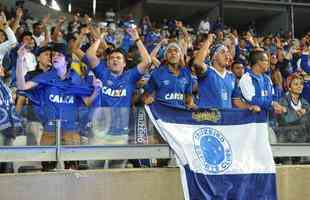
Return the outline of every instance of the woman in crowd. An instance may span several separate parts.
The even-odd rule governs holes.
[[[289,131],[283,131],[278,133],[279,137],[279,142],[307,142],[307,129],[302,127],[304,124],[305,126],[308,119],[308,114],[310,107],[309,103],[301,95],[303,90],[304,80],[302,76],[298,74],[294,74],[289,76],[287,81],[288,87],[288,92],[285,96],[280,99],[279,103],[286,108],[287,112],[283,113],[284,114],[279,115],[278,119],[279,127],[283,126],[293,125],[297,129],[294,131],[292,126],[291,126]]]

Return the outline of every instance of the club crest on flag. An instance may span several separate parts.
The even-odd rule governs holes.
[[[214,174],[218,174],[222,173],[228,169],[232,164],[232,152],[231,147],[229,143],[226,139],[223,134],[221,134],[218,130],[208,127],[204,127],[206,128],[201,128],[195,131],[193,135],[194,145],[194,149],[203,167],[206,171],[208,173]]]

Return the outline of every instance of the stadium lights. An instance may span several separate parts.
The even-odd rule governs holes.
[[[48,6],[48,7],[58,11],[61,11],[61,9],[58,4],[56,0],[52,0],[49,4],[47,1],[48,0],[40,0],[40,3],[44,6]],[[72,12],[70,11],[71,9],[71,5],[68,6],[70,6],[69,10],[70,8],[69,12]]]
[[[55,1],[57,0],[52,0],[51,7],[53,9],[59,11],[61,10],[57,2]]]
[[[96,3],[97,5],[96,0],[93,0],[93,14],[95,17],[96,13]]]

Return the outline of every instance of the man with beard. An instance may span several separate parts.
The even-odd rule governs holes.
[[[241,109],[248,109],[254,112],[260,112],[262,109],[267,111],[273,108],[275,112],[280,114],[286,112],[286,108],[280,105],[278,102],[274,101],[274,91],[271,79],[265,74],[269,70],[270,62],[269,58],[266,52],[260,50],[256,50],[250,53],[251,70],[243,75],[239,82],[239,85],[236,93],[238,94],[239,98],[234,98],[234,105]]]
[[[170,43],[167,47],[165,53],[165,58],[168,64],[164,65],[162,64],[160,67],[155,69],[152,73],[149,81],[145,89],[146,89],[144,96],[144,103],[148,104],[152,103],[154,100],[162,102],[171,106],[184,108],[186,107],[191,109],[196,107],[193,100],[192,95],[192,81],[191,74],[190,70],[182,65],[182,53],[181,49],[178,44],[174,43]]]
[[[227,47],[221,44],[218,44],[212,47],[210,53],[210,58],[212,62],[212,66],[208,66],[205,64],[205,60],[209,52],[210,46],[213,44],[214,36],[210,34],[197,54],[195,58],[194,63],[196,70],[198,74],[198,93],[199,97],[198,102],[198,107],[203,108],[209,107],[218,108],[231,108],[232,106],[231,98],[233,91],[235,87],[235,75],[231,72],[226,69],[229,63],[229,53]]]

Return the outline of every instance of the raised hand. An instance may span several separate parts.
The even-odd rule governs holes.
[[[8,25],[5,13],[3,12],[1,12],[0,15],[0,27],[6,28]]]
[[[51,16],[47,15],[43,17],[45,18],[42,19],[42,24],[45,26],[48,24],[50,17]]]
[[[216,38],[216,35],[214,34],[208,34],[207,41],[210,45],[212,45]]]
[[[254,39],[251,33],[249,32],[247,32],[245,36],[245,39],[252,44],[254,43]]]
[[[19,58],[24,59],[26,55],[28,52],[28,50],[26,48],[26,44],[24,44],[18,49],[17,53]]]
[[[101,37],[102,38],[106,37],[108,34],[107,30],[105,29],[100,29],[100,33]]]
[[[137,29],[133,29],[129,28],[131,29],[127,29],[128,34],[132,37],[133,40],[137,40],[140,39],[139,33],[138,33]]]

